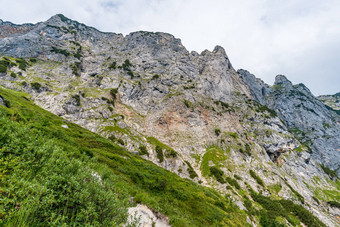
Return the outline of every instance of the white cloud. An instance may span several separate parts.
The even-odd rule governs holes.
[[[33,0],[29,1],[19,0],[4,2],[5,7],[0,8],[0,14],[3,19],[18,23],[43,21],[57,13],[62,13],[66,16],[102,30],[126,34],[138,30],[161,31],[170,33],[181,39],[184,45],[190,50],[195,50],[199,52],[205,49],[212,50],[215,45],[220,45],[225,48],[235,68],[245,68],[267,82],[272,83],[276,74],[284,74],[295,83],[305,83],[315,94],[334,93],[340,91],[340,82],[339,67],[337,61],[340,57],[340,2],[336,0],[213,0],[113,0],[69,0],[49,1]]]

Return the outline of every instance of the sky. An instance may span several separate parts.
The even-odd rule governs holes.
[[[223,46],[232,64],[235,69],[245,69],[271,85],[277,74],[283,74],[295,84],[304,83],[315,95],[340,93],[340,0],[191,0],[48,0],[0,0],[0,5],[5,6],[0,8],[0,19],[18,24],[45,21],[55,14],[62,13],[67,17],[106,32],[121,33],[125,35],[131,32],[141,30],[154,32],[158,31],[170,33],[181,40],[183,45],[190,51],[201,52],[206,49],[213,50],[216,45]]]

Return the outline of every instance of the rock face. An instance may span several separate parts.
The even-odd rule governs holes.
[[[316,98],[312,94],[306,86],[302,84],[294,85],[283,75],[276,76],[274,85],[269,91],[268,86],[261,81],[255,82],[249,79],[245,80],[255,99],[260,102],[268,106],[276,111],[280,118],[284,121],[288,128],[301,142],[309,147],[313,157],[321,164],[325,165],[336,171],[340,175],[340,116],[331,110]],[[254,78],[248,72],[242,71],[238,72],[245,78]],[[263,90],[267,91],[269,92],[259,92]]]
[[[116,143],[154,163],[192,181],[214,188],[230,197],[241,209],[247,209],[244,204],[244,192],[249,198],[248,187],[267,196],[289,199],[304,206],[330,227],[338,225],[337,208],[331,208],[327,202],[339,200],[339,183],[334,175],[334,170],[339,174],[340,152],[339,117],[314,97],[303,84],[294,85],[283,75],[276,76],[275,84],[271,87],[245,70],[235,71],[224,49],[217,45],[213,51],[206,50],[201,53],[188,52],[178,39],[167,33],[134,32],[126,36],[112,33],[104,33],[58,14],[46,21],[33,25],[14,25],[8,22],[0,22],[0,54],[8,72],[0,74],[0,85],[29,93],[37,104],[49,111],[110,139]],[[228,182],[220,180],[213,174],[212,167],[219,169]],[[254,171],[264,183],[260,185],[250,170]],[[239,187],[233,188],[233,180],[238,181]],[[259,222],[253,219],[248,222],[255,225]],[[154,218],[150,213],[148,220]]]

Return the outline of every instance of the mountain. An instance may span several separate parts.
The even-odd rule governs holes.
[[[206,50],[200,53],[186,51],[180,40],[169,34],[140,31],[124,35],[112,33],[104,33],[61,15],[56,15],[46,21],[35,24],[15,25],[9,22],[0,22],[0,83],[3,87],[26,93],[10,97],[11,91],[2,89],[0,93],[3,110],[10,111],[12,117],[7,117],[7,121],[14,121],[18,128],[27,127],[24,123],[16,123],[16,113],[24,114],[28,103],[19,103],[13,113],[11,103],[23,96],[27,97],[40,107],[52,113],[57,122],[49,123],[31,114],[25,118],[34,125],[42,125],[44,130],[38,127],[41,137],[52,139],[62,132],[62,139],[57,142],[66,147],[78,145],[77,136],[86,129],[97,134],[92,134],[105,144],[99,147],[90,144],[85,146],[85,153],[95,156],[111,175],[123,176],[130,185],[126,197],[135,202],[124,204],[126,208],[139,203],[137,207],[128,209],[141,214],[141,222],[152,223],[150,216],[161,217],[171,225],[182,226],[230,225],[236,219],[238,225],[276,226],[280,225],[339,226],[340,186],[339,177],[340,171],[340,117],[321,102],[303,84],[293,85],[284,75],[278,75],[273,86],[268,85],[247,71],[234,69],[224,49],[217,45],[213,51]],[[83,148],[79,145],[77,155],[69,154],[71,158],[84,159],[77,157]],[[69,124],[74,128],[65,130],[61,127]],[[51,127],[51,132],[46,132],[44,123]],[[95,169],[96,173],[102,178],[104,173]],[[91,158],[84,165],[93,166]],[[117,158],[117,150],[125,153]],[[87,136],[79,144],[87,143]],[[64,140],[70,136],[75,139]],[[162,201],[162,196],[168,199]]]

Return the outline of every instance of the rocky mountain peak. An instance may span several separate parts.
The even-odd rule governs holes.
[[[226,52],[224,48],[218,45],[216,46],[215,47],[213,51],[213,53],[217,54],[215,55],[220,55],[224,57],[228,58]]]
[[[45,22],[46,24],[56,26],[64,26],[72,23],[72,20],[71,20],[63,15],[61,14],[57,14],[53,16]]]
[[[289,88],[287,87],[292,87],[292,85],[291,81],[288,80],[286,76],[280,74],[276,76],[275,79],[274,85],[284,85],[282,86]]]

